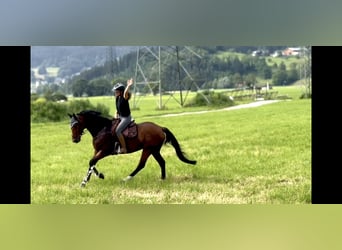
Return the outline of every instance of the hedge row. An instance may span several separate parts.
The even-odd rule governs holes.
[[[89,100],[77,100],[65,102],[57,102],[49,101],[44,98],[39,98],[31,103],[31,122],[57,122],[69,119],[68,114],[77,113],[83,110],[95,110],[101,112],[105,116],[109,116],[109,108],[102,104],[98,104],[95,106],[91,104]]]

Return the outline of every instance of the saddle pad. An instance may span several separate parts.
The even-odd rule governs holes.
[[[137,136],[137,125],[136,123],[132,121],[128,126],[126,129],[124,129],[123,133],[124,137],[129,138],[133,138]]]

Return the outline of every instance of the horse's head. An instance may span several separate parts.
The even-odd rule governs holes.
[[[85,127],[84,126],[83,117],[79,116],[74,115],[76,114],[68,114],[70,118],[70,123],[72,134],[72,141],[75,143],[77,143],[81,141],[81,137],[84,132],[83,131]]]

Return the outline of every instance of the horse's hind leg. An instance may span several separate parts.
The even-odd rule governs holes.
[[[140,171],[144,168],[147,160],[151,154],[151,153],[150,149],[148,149],[144,148],[139,163],[135,170],[128,176],[123,179],[123,181],[127,181],[131,179]]]
[[[166,178],[165,161],[162,156],[161,157],[160,151],[155,151],[157,152],[153,152],[152,154],[155,159],[158,163],[161,169],[161,179],[165,180],[164,179]]]

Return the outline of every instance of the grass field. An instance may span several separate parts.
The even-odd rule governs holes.
[[[291,100],[283,101],[254,108],[230,110],[168,117],[159,116],[168,113],[177,113],[190,110],[180,108],[176,101],[168,101],[167,110],[156,110],[155,97],[144,97],[138,110],[131,111],[137,122],[150,121],[169,128],[176,136],[188,158],[197,160],[197,165],[193,166],[185,164],[179,160],[171,146],[164,146],[161,152],[165,159],[167,177],[165,181],[160,181],[160,168],[152,156],[148,161],[145,168],[129,182],[122,182],[122,178],[128,175],[137,165],[142,151],[131,154],[107,157],[98,162],[97,169],[105,175],[104,181],[94,176],[85,188],[80,188],[80,184],[88,169],[88,164],[93,152],[90,133],[86,132],[79,144],[72,143],[69,122],[31,124],[31,204],[38,204],[307,204],[311,203],[311,99],[300,100],[301,89],[297,86],[278,88],[279,93],[290,96]],[[90,101],[108,104],[113,115],[114,97],[97,97]]]
[[[278,57],[266,56],[265,59],[266,59],[266,63],[270,66],[273,66],[275,62],[278,66],[282,63],[284,63],[287,69],[289,69],[292,62],[293,63],[297,63],[302,62],[303,59],[300,59],[295,56],[284,56]],[[229,57],[237,57],[241,60],[242,58],[246,56],[246,54],[241,53],[231,52],[227,51],[229,52],[223,52],[217,55],[221,59]]]

